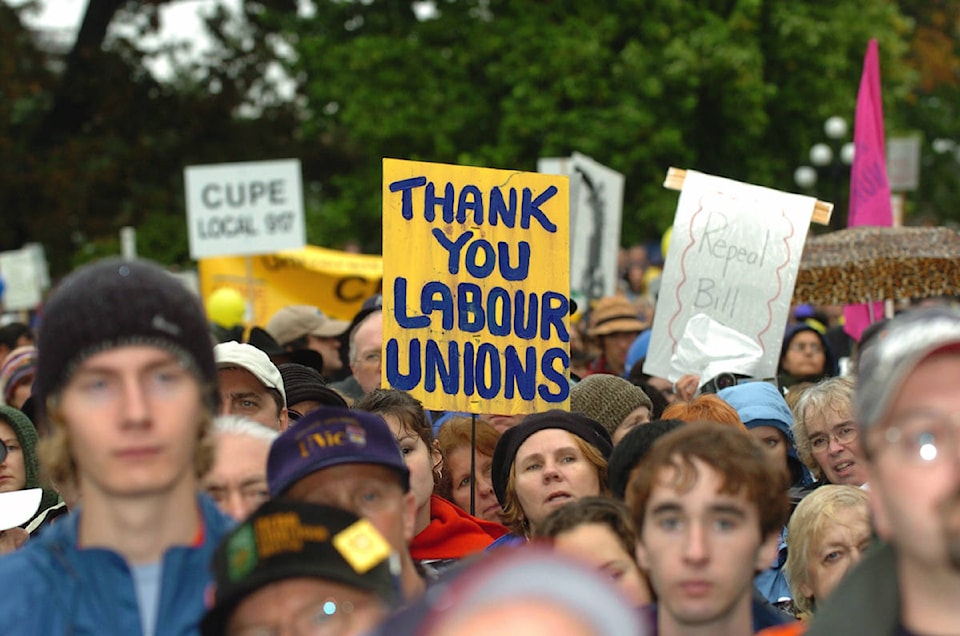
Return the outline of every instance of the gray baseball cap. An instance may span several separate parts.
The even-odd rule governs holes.
[[[899,392],[900,386],[916,366],[931,355],[946,348],[960,347],[960,311],[944,306],[934,306],[914,309],[895,317],[860,354],[859,371],[855,395],[856,414],[860,426],[866,429],[878,423],[884,416]]]

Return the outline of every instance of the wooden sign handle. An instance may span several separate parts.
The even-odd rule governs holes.
[[[816,200],[812,217],[812,221],[824,225],[829,225],[834,205],[832,203]],[[670,167],[663,185],[666,189],[681,191],[686,175],[686,170]]]

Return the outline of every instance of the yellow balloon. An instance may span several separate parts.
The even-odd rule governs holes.
[[[244,317],[246,305],[244,296],[234,288],[222,287],[210,294],[205,303],[208,318],[212,322],[227,328],[233,327],[244,323]]]
[[[643,283],[644,289],[648,289],[651,282],[659,278],[662,274],[662,268],[655,266],[651,266],[646,269],[643,278]]]
[[[672,225],[664,232],[661,243],[661,253],[663,261],[665,262],[670,241],[672,234]]]

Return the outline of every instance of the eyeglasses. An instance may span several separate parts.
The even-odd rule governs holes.
[[[859,429],[855,426],[849,423],[837,425],[832,432],[816,434],[810,438],[810,443],[814,453],[821,453],[827,450],[831,439],[837,442],[837,444],[845,446],[850,444],[857,440],[859,435]]]
[[[354,610],[353,604],[348,601],[339,602],[331,598],[308,606],[294,614],[284,630],[278,625],[248,625],[230,633],[230,636],[278,636],[283,633],[291,633],[297,636],[324,636],[344,633],[347,627],[346,622],[349,616]]]
[[[821,344],[814,343],[794,342],[789,345],[788,350],[795,352],[801,352],[809,351],[814,354],[823,353],[824,350]]]
[[[957,434],[956,414],[946,414],[929,411],[917,411],[898,417],[896,423],[885,430],[883,438],[889,446],[894,447],[904,460],[920,464],[929,464],[943,460],[945,456],[956,455],[958,443]]]

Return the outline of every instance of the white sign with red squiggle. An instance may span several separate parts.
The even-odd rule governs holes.
[[[755,368],[754,377],[776,376],[780,348],[804,244],[816,199],[687,170],[678,205],[662,277],[650,346],[643,370],[649,374],[674,380],[684,373],[700,374],[703,369],[693,362],[690,368],[677,368],[674,353],[684,337],[688,321],[694,315],[705,314],[718,323],[738,332],[757,344],[763,353]],[[708,356],[713,363],[728,352],[711,350]],[[731,360],[740,352],[730,351]]]

